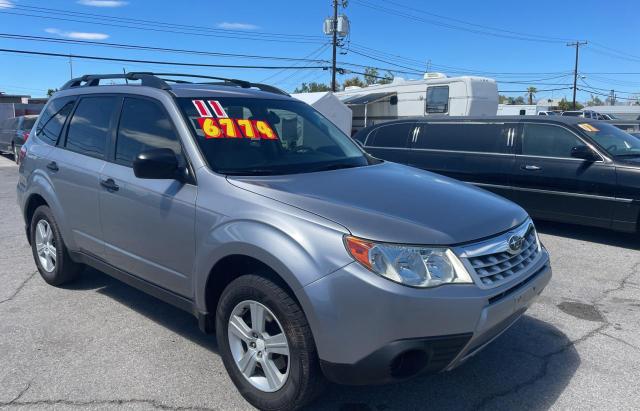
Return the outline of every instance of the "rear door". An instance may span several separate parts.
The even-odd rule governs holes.
[[[438,173],[484,188],[511,199],[513,195],[510,186],[510,173],[515,159],[512,149],[513,141],[518,127],[518,123],[488,122],[420,122],[412,144],[409,165]]]
[[[195,204],[197,188],[193,183],[183,183],[173,179],[140,179],[135,176],[132,166],[134,160],[141,151],[159,148],[168,148],[174,151],[182,166],[186,166],[187,162],[177,133],[169,116],[163,106],[157,101],[141,97],[125,97],[123,104],[112,157],[100,174],[100,179],[105,184],[100,193],[100,209],[107,259],[110,264],[160,286],[186,296],[191,295],[190,278],[195,257]]]
[[[55,191],[64,212],[66,225],[70,228],[73,241],[77,250],[95,256],[104,257],[104,249],[99,215],[99,195],[101,191],[99,176],[104,166],[107,153],[107,141],[110,140],[116,117],[116,108],[120,98],[115,96],[88,96],[80,98],[77,104],[67,126],[65,138],[49,153],[47,169],[53,183]]]
[[[409,142],[415,131],[415,121],[402,121],[381,125],[371,130],[364,140],[365,150],[375,157],[386,160],[398,163],[405,164],[409,163]]]
[[[572,147],[587,145],[578,134],[562,125],[550,123],[525,123],[521,135],[516,144],[516,159],[513,170],[512,182],[516,196],[516,201],[535,217],[546,219],[608,227],[611,223],[613,204],[615,200],[616,179],[614,166],[603,159],[596,161],[588,161],[571,157]]]

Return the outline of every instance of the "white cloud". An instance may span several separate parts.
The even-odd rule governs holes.
[[[4,9],[11,8],[15,7],[15,5],[12,1],[8,0],[0,0],[0,9]]]
[[[74,39],[87,40],[104,40],[110,37],[108,34],[100,33],[84,32],[68,31],[64,31],[54,28],[46,28],[45,32],[58,35],[62,37]]]
[[[234,30],[254,30],[259,28],[259,26],[252,24],[247,23],[231,22],[222,22],[218,24],[217,25],[218,28]]]
[[[110,8],[121,7],[127,5],[129,1],[111,0],[78,0],[77,2],[82,5],[96,7],[101,7]]]

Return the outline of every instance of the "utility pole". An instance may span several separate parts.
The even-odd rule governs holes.
[[[336,92],[337,87],[336,84],[336,65],[337,43],[338,13],[338,0],[333,0],[333,13],[332,44],[332,79],[331,86],[332,92]]]
[[[71,55],[69,55],[69,60],[70,74],[70,78],[73,79],[73,65]]]
[[[576,110],[576,102],[577,82],[578,72],[579,50],[580,45],[586,45],[588,41],[579,42],[581,41],[577,41],[573,43],[568,43],[567,46],[571,47],[575,47],[575,63],[574,72],[573,95],[573,110]]]

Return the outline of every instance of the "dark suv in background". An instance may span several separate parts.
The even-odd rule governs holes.
[[[22,146],[28,138],[30,131],[34,124],[38,116],[36,115],[28,115],[26,116],[21,116],[0,120],[0,151],[4,151],[12,153],[16,162],[19,163],[19,153]]]
[[[576,117],[535,117],[530,118],[516,117],[473,117],[437,119],[407,119],[377,124],[364,129],[354,136],[370,154],[380,158],[428,170],[479,186],[512,200],[525,208],[532,216],[541,219],[595,226],[630,232],[637,231],[640,211],[640,139],[604,122]]]

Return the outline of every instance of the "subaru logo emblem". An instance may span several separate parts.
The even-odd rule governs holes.
[[[512,235],[508,240],[508,251],[513,254],[518,253],[521,249],[523,245],[524,241],[524,238],[518,235]]]

